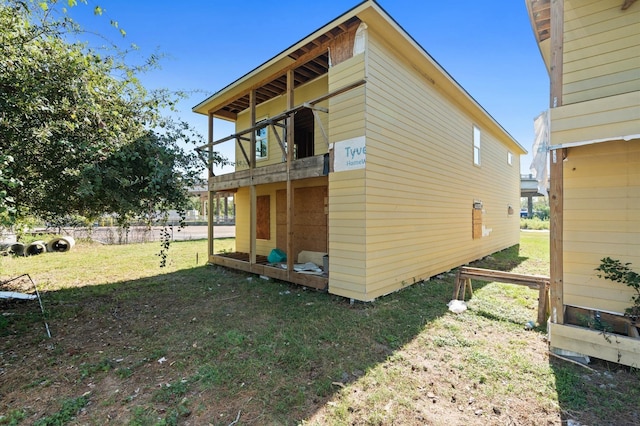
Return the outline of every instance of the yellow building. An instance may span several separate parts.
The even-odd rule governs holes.
[[[209,144],[201,149],[205,152],[228,140],[236,140],[236,172],[209,178],[209,191],[236,191],[236,249],[234,253],[216,253],[210,238],[210,262],[329,291],[334,294],[366,302],[519,242],[520,155],[526,152],[441,66],[374,1],[367,0],[332,21],[197,105],[193,111],[209,116]],[[236,134],[213,142],[213,118],[235,121]],[[295,265],[312,259],[326,270],[318,275],[296,271]],[[274,248],[288,254],[286,262],[276,265],[267,261]]]
[[[631,265],[631,269],[640,272],[640,5],[630,0],[526,0],[533,28],[550,75],[551,248],[551,305],[550,344],[552,348],[574,352],[640,368],[640,343],[637,324],[622,315],[632,304],[633,290],[623,284],[599,278],[595,270],[606,256]]]

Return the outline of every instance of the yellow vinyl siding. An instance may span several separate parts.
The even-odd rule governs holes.
[[[640,56],[637,52],[640,47],[640,9],[632,7],[624,11],[620,9],[620,3],[616,1],[603,1],[565,0],[563,60],[563,104],[570,104],[640,90]]]
[[[619,137],[640,133],[640,91],[613,96],[603,99],[598,99],[551,109],[552,133],[551,139],[553,146],[567,143]]]
[[[250,249],[250,190],[247,186],[239,189],[235,194],[236,212],[236,251],[248,253]],[[276,192],[279,190],[286,190],[286,182],[263,185],[256,186],[256,196],[270,195],[270,239],[266,240],[256,239],[256,254],[267,256],[272,249],[276,248],[277,231]],[[321,186],[327,186],[327,177],[320,177],[294,181],[294,187],[299,188]]]
[[[366,252],[367,248],[366,235],[366,218],[364,213],[365,197],[365,170],[363,169],[329,174],[329,293],[365,301],[370,300],[366,293]],[[329,141],[333,143],[365,135],[365,85],[354,89],[329,99]],[[365,75],[365,54],[359,54],[329,69],[329,88],[330,92],[363,79]]]
[[[249,208],[250,204],[250,192],[248,187],[243,188],[239,188],[234,196],[236,205],[235,210],[235,220],[236,232],[235,236],[236,240],[236,251],[240,252],[249,253],[250,249],[250,212]]]
[[[564,304],[622,313],[631,305],[632,290],[621,284],[597,278],[595,269],[602,258],[607,257],[630,263],[633,270],[640,271],[640,185],[640,139],[630,141],[618,141],[570,148],[565,165],[564,182]]]
[[[325,75],[294,90],[294,103],[296,106],[327,93],[327,85],[328,77]],[[287,100],[285,94],[256,106],[256,119],[259,120],[276,116],[287,110]],[[268,128],[268,157],[265,159],[258,159],[256,162],[256,167],[260,167],[268,165],[281,163],[283,160],[283,152],[271,127]],[[314,140],[315,156],[328,152],[328,148],[318,124],[314,121]],[[239,114],[236,123],[236,132],[244,130],[250,127],[250,114],[248,109]],[[236,171],[243,170],[248,168],[246,161],[238,145],[236,143]],[[318,113],[326,132],[328,124],[328,118],[326,113]],[[250,145],[249,141],[243,141],[242,143],[248,156],[250,157]],[[318,103],[318,106],[327,107],[328,102]],[[279,135],[281,139],[283,134],[281,128],[277,127]],[[246,138],[251,137],[247,133]]]
[[[235,195],[236,209],[236,251],[249,253],[250,249],[250,191],[248,187],[244,187],[239,189]],[[276,190],[286,188],[285,184],[270,184],[256,187],[256,196],[270,195],[270,240],[256,239],[256,254],[261,255],[268,255],[271,249],[275,248],[276,234]]]
[[[329,289],[331,293],[360,300],[367,300],[365,283],[366,265],[366,234],[364,208],[364,169],[352,171],[347,171],[329,174]]]
[[[512,165],[507,164],[508,148],[482,125],[481,167],[473,167],[472,117],[444,95],[381,41],[381,37],[369,31],[367,99],[366,112],[367,140],[366,192],[367,297],[376,297],[517,243],[519,238],[519,215],[507,216],[508,204],[517,210],[519,205],[519,156],[515,152]],[[473,200],[481,200],[484,206],[483,223],[492,230],[489,235],[474,241],[471,237]]]
[[[333,143],[364,135],[364,125],[365,87],[361,86],[329,99],[329,117],[330,123],[328,131],[330,143]],[[365,76],[365,54],[359,54],[329,69],[329,92],[333,91],[363,79]]]

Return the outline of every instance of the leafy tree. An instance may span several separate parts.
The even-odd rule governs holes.
[[[165,90],[146,91],[137,76],[157,65],[158,56],[152,55],[142,66],[128,66],[125,53],[114,47],[98,51],[77,41],[83,32],[56,0],[0,0],[0,154],[0,215],[5,225],[16,217],[37,216],[46,220],[77,215],[92,218],[104,213],[116,213],[122,226],[127,226],[130,219],[143,217],[150,221],[165,218],[169,209],[185,209],[189,197],[186,188],[193,183],[199,171],[196,156],[182,147],[189,143],[202,144],[201,138],[187,124],[171,122],[162,116],[161,111],[174,106],[178,96]],[[215,155],[214,162],[225,163],[224,159]],[[67,0],[68,6],[75,6],[77,0]],[[102,14],[102,8],[95,7],[96,14]]]
[[[170,209],[185,210],[190,206],[190,197],[187,190],[198,182],[202,166],[194,152],[183,149],[178,142],[192,139],[190,128],[184,122],[178,125],[171,123],[164,127],[164,132],[148,131],[136,140],[113,153],[102,161],[88,165],[82,170],[80,190],[78,203],[85,214],[99,214],[106,211],[116,213],[121,220],[126,221],[127,217],[145,217],[149,223],[159,218],[158,211],[165,212]]]
[[[47,219],[77,214],[90,217],[109,212],[118,213],[123,225],[130,218],[142,215],[150,217],[158,210],[166,212],[170,208],[183,208],[188,198],[185,187],[191,184],[197,172],[196,157],[179,147],[190,142],[201,144],[201,138],[185,124],[168,122],[159,112],[174,105],[178,95],[162,90],[149,92],[142,86],[137,76],[158,64],[155,54],[141,66],[130,66],[125,62],[126,54],[116,49],[95,51],[86,44],[76,42],[82,31],[56,0],[40,1],[0,0],[0,151],[4,157],[0,159],[0,212],[7,211],[9,201],[18,217],[28,214]],[[68,0],[68,6],[75,6],[76,0]],[[103,11],[97,6],[95,10],[98,14]]]
[[[7,190],[19,185],[21,183],[15,179],[6,176],[6,171],[13,162],[13,157],[6,155],[0,153],[0,228],[0,232],[4,227],[8,227],[13,221],[16,212],[13,198],[7,195]]]
[[[27,211],[46,218],[67,213],[74,208],[72,195],[78,192],[82,168],[100,161],[143,135],[146,126],[157,120],[160,100],[146,92],[130,68],[113,56],[103,57],[80,43],[70,43],[61,38],[64,30],[75,31],[76,27],[68,25],[68,20],[51,21],[47,13],[43,13],[38,25],[33,4],[3,1],[0,6],[0,88],[2,95],[0,99],[0,149],[6,155],[11,155],[15,160],[11,169],[12,178],[21,180],[24,185],[12,187],[6,192],[15,200],[19,215]]]

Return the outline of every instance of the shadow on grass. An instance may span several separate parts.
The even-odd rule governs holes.
[[[4,316],[0,326],[0,363],[2,370],[0,413],[23,408],[26,418],[40,418],[61,408],[55,401],[80,397],[89,391],[88,404],[77,419],[82,423],[99,423],[108,419],[117,423],[157,424],[159,418],[169,425],[187,417],[196,424],[228,424],[242,412],[242,424],[292,424],[309,417],[345,385],[357,379],[417,336],[427,323],[444,314],[453,289],[452,277],[417,284],[371,303],[350,305],[346,299],[274,281],[265,282],[257,277],[217,267],[203,266],[151,278],[43,293],[43,299],[53,338],[46,338],[37,306],[22,304],[11,306],[14,315]]]
[[[510,272],[521,264],[529,259],[529,258],[520,255],[520,244],[515,245],[471,263],[470,266],[480,268],[484,268]]]
[[[592,366],[595,370],[590,370],[556,359],[551,359],[550,364],[555,380],[555,385],[562,414],[563,423],[570,421],[579,424],[600,424],[635,425],[640,424],[640,410],[637,405],[640,398],[640,370],[605,361],[592,359]]]
[[[530,258],[520,255],[520,245],[517,244],[470,263],[469,266],[479,268],[509,272],[516,268]],[[516,324],[521,324],[520,319],[512,319],[513,315],[509,315],[509,304],[501,303],[504,302],[493,298],[487,298],[490,300],[484,300],[480,303],[476,303],[475,307],[477,314],[491,320],[502,321],[506,320]],[[491,283],[488,281],[472,280],[472,287],[474,292],[481,290]],[[466,293],[466,299],[470,298]]]

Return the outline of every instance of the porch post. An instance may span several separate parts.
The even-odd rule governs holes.
[[[256,134],[253,130],[250,135],[250,177],[251,181],[250,188],[250,265],[254,265],[256,262],[257,210],[257,203],[256,188],[253,180],[253,176],[256,163]],[[255,126],[256,122],[256,90],[252,89],[250,92],[250,113],[251,127]]]
[[[287,168],[287,183],[286,187],[287,201],[286,224],[287,233],[286,237],[287,249],[286,247],[287,259],[287,276],[289,277],[293,270],[295,253],[293,241],[294,237],[293,225],[294,209],[294,189],[290,174],[291,164],[293,157],[295,145],[294,140],[294,116],[292,113],[287,120],[286,138],[287,156],[286,162]],[[294,70],[290,68],[287,72],[287,110],[294,108]]]
[[[209,158],[208,165],[208,182],[207,189],[208,197],[207,201],[209,205],[207,221],[208,223],[208,254],[210,258],[215,254],[214,243],[214,227],[212,211],[214,193],[211,189],[211,182],[213,175],[212,169],[213,151],[213,145],[214,133],[213,135],[214,117],[211,111],[208,115],[208,141],[209,145],[208,154]]]
[[[550,81],[551,85],[550,90],[551,97],[550,102],[552,108],[561,106],[563,102],[562,96],[563,88],[563,42],[564,20],[564,0],[551,0],[550,11],[550,20],[551,26],[550,30],[551,46]]]
[[[549,196],[550,206],[550,283],[551,321],[560,324],[564,324],[563,279],[563,161],[566,157],[566,149],[557,149],[550,152],[551,156],[550,167],[550,192]],[[550,11],[551,64],[550,69],[551,90],[550,108],[560,107],[563,103],[562,95],[563,87],[563,42],[564,20],[564,0],[551,0]]]
[[[550,287],[551,311],[551,319],[553,323],[564,324],[563,280],[563,161],[566,156],[566,149],[559,149],[551,151],[550,180]]]
[[[217,192],[216,195],[216,214],[217,222],[220,222],[221,210],[221,201],[220,203],[221,194]]]

